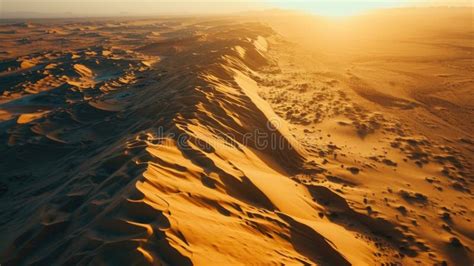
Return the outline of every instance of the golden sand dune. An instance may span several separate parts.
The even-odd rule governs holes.
[[[473,60],[470,51],[451,46],[431,52],[440,57],[447,49],[453,53],[448,65],[422,60],[408,52],[401,57],[361,59],[364,49],[354,50],[352,55],[337,57],[331,55],[336,47],[316,49],[293,28],[299,25],[282,23],[288,16],[280,14],[266,17],[210,18],[183,18],[156,20],[113,20],[34,23],[32,27],[1,25],[2,31],[14,30],[13,36],[32,39],[41,37],[42,47],[23,42],[23,49],[3,42],[9,53],[0,63],[0,236],[0,264],[5,265],[107,264],[112,265],[240,265],[244,264],[363,265],[471,265],[474,258],[473,168],[472,109],[471,103],[472,69],[457,67]],[[54,46],[57,36],[69,36],[63,49]],[[383,50],[386,44],[371,40],[367,43]],[[469,38],[470,31],[458,38]]]

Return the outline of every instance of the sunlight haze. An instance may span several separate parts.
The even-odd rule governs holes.
[[[159,1],[147,0],[135,1],[127,0],[117,1],[111,0],[89,1],[79,1],[75,0],[55,1],[9,0],[1,0],[0,5],[0,18],[21,17],[58,17],[91,16],[132,16],[172,14],[188,15],[193,14],[210,14],[240,12],[270,9],[288,9],[306,12],[324,16],[346,16],[359,14],[373,9],[418,6],[472,6],[472,1],[412,1],[406,0],[374,1],[350,0],[330,1],[326,0],[312,1],[308,0],[294,1],[274,1],[270,0],[252,1],[225,1],[219,0],[198,1],[194,0],[180,1]]]

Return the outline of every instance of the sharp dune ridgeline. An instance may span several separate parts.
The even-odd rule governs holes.
[[[238,16],[29,20],[0,23],[0,265],[437,265],[472,265],[474,261],[474,138],[474,39],[472,8],[419,8],[386,10],[349,18],[331,20],[292,12],[272,11]]]

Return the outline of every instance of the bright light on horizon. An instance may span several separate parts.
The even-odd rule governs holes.
[[[301,11],[318,15],[336,17],[355,15],[377,9],[413,6],[473,6],[472,1],[460,0],[385,0],[304,0],[291,1],[269,0],[208,0],[204,1],[194,0],[180,0],[174,1],[166,0],[50,0],[0,0],[0,19],[18,15],[27,16],[59,17],[70,16],[103,16],[164,15],[220,14],[272,9],[277,8]]]
[[[280,8],[285,9],[298,10],[323,16],[337,17],[350,16],[355,15],[369,11],[375,9],[395,7],[400,7],[404,5],[400,3],[389,3],[381,1],[377,2],[369,1],[371,2],[363,1],[347,1],[343,2],[339,1],[304,1],[292,2],[286,1],[288,2],[280,2],[274,3]]]
[[[336,17],[340,17],[356,15],[378,9],[391,8],[397,8],[419,6],[473,6],[473,2],[461,0],[442,1],[424,0],[419,1],[407,0],[381,0],[377,1],[357,0],[312,0],[314,1],[306,0],[300,0],[298,1],[269,1],[274,6],[284,9],[288,9],[302,11],[323,16]]]

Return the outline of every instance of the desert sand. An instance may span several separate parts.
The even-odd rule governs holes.
[[[72,19],[3,21],[0,25],[0,265],[274,265],[472,265],[474,261],[474,118],[474,38],[472,8],[422,8],[387,10],[349,18],[327,19],[292,12],[278,11],[235,16],[143,18]]]

